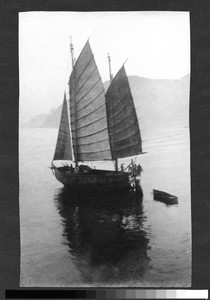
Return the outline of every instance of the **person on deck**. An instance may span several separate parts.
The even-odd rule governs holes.
[[[73,173],[74,169],[71,163],[70,168],[71,173]]]
[[[140,175],[143,170],[143,169],[140,164],[138,164],[137,169],[138,175]]]
[[[124,170],[124,164],[122,162],[121,167],[121,171],[123,174]]]
[[[135,163],[133,165],[133,176],[136,176],[137,174],[137,167]]]

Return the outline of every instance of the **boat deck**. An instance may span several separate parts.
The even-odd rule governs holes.
[[[111,190],[118,189],[131,189],[130,178],[129,173],[124,172],[120,172],[105,170],[101,170],[91,169],[88,171],[81,172],[81,171],[75,172],[77,171],[66,170],[62,167],[58,168],[55,168],[55,175],[56,179],[65,185],[73,189],[98,189],[96,188],[103,189]]]

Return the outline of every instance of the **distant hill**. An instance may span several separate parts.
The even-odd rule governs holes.
[[[159,80],[150,79],[137,76],[128,76],[131,89],[133,95],[138,117],[140,120],[140,127],[145,129],[152,126],[156,126],[160,127],[165,126],[189,126],[189,97],[190,75],[185,75],[181,80],[167,80],[163,79]],[[58,128],[60,119],[62,104],[60,106],[53,110],[48,114],[43,114],[35,116],[30,122],[32,124],[37,127]],[[109,82],[104,82],[105,90],[108,86]]]
[[[190,79],[190,75],[188,75],[179,80],[155,80],[143,78],[136,76],[130,76],[129,81],[134,99],[134,102],[136,106],[138,117],[140,120],[141,127],[146,128],[153,126],[163,127],[164,126],[189,126],[189,101]]]
[[[43,127],[50,128],[58,128],[59,126],[61,114],[62,107],[62,103],[60,106],[55,109],[50,113],[48,115],[43,124]]]
[[[23,127],[33,127],[31,128],[36,127],[34,128],[39,127],[43,127],[43,125],[48,117],[48,114],[43,113],[41,114],[35,115],[28,123],[24,123],[20,125]]]
[[[38,128],[39,127],[54,128],[58,128],[58,127],[60,120],[62,105],[62,103],[58,108],[54,109],[51,109],[49,113],[44,113],[36,115],[27,123],[22,124],[22,127]]]

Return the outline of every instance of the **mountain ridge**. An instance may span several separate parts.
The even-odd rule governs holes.
[[[128,76],[128,78],[138,116],[141,121],[140,127],[147,128],[153,126],[189,126],[189,98],[190,74],[188,74],[179,79],[152,79],[134,75]],[[47,114],[40,114],[33,117],[27,125],[29,127],[58,128],[60,119],[62,104],[52,110]],[[105,91],[108,87],[109,81],[105,81],[104,85]]]

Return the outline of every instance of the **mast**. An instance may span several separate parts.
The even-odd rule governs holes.
[[[75,89],[75,73],[74,69],[75,61],[76,61],[74,55],[74,48],[72,42],[71,35],[70,38],[70,47],[72,63],[73,81],[73,93],[74,111],[74,118],[75,128],[75,132],[74,155],[75,165],[78,166],[78,154],[77,137],[77,108],[76,104]]]
[[[111,58],[108,52],[108,57],[109,69],[110,83],[111,85],[111,81],[113,80],[113,75],[111,71]],[[118,161],[116,157],[115,160],[115,169],[118,173]]]
[[[109,68],[110,82],[110,84],[113,78],[113,75],[111,71],[111,58],[108,52],[108,56]]]

